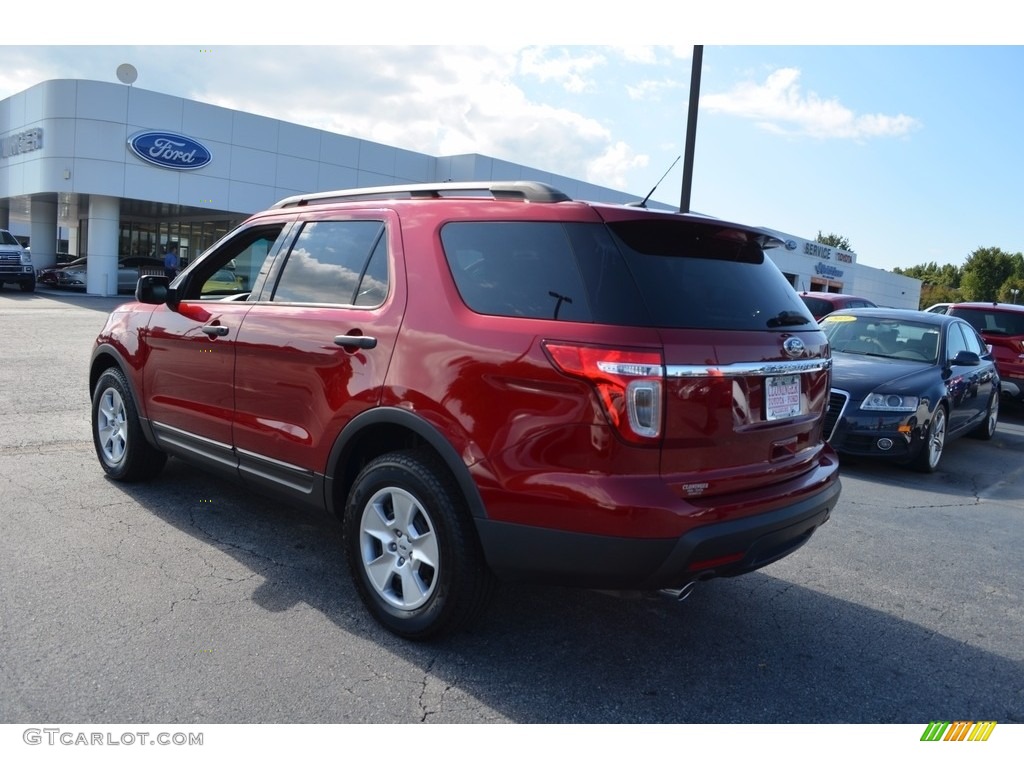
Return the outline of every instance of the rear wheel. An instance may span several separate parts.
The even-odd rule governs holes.
[[[166,455],[149,444],[142,431],[136,406],[124,376],[120,370],[112,367],[106,370],[100,377],[94,390],[92,405],[92,430],[95,448],[100,462],[107,475],[116,480],[127,482],[150,479],[160,473],[166,461]]]
[[[921,472],[930,473],[936,470],[940,462],[945,445],[947,421],[945,407],[939,404],[932,418],[926,441],[914,462],[914,468]]]
[[[485,563],[470,518],[457,486],[445,467],[430,452],[414,451],[389,453],[370,462],[354,481],[346,507],[344,523],[345,550],[353,582],[371,614],[390,631],[410,639],[423,639],[454,631],[476,618],[488,602],[495,581]]]
[[[999,403],[1000,393],[997,391],[991,395],[986,414],[985,419],[975,430],[970,433],[970,436],[982,440],[989,440],[994,436],[997,426],[999,410]]]

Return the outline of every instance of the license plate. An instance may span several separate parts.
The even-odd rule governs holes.
[[[785,376],[775,376],[766,378],[766,420],[773,420],[789,418],[802,414],[801,405],[802,401],[801,392],[801,379],[799,375],[789,375]]]

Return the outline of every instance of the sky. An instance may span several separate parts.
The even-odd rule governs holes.
[[[845,236],[861,263],[885,269],[935,262],[960,266],[975,248],[995,247],[1011,253],[1024,251],[1021,184],[1024,177],[1024,47],[1001,37],[1019,25],[982,0],[965,22],[963,5],[933,2],[932,33],[922,34],[917,10],[899,11],[900,3],[865,0],[847,18],[800,0],[780,0],[768,10],[755,4],[720,2],[714,12],[689,12],[685,3],[645,3],[646,15],[601,20],[601,3],[539,3],[523,0],[515,17],[494,15],[511,6],[460,3],[395,4],[391,30],[374,9],[310,25],[310,14],[240,27],[230,17],[217,19],[203,32],[216,42],[194,42],[202,5],[154,6],[152,24],[139,4],[109,5],[109,15],[69,16],[61,29],[85,30],[64,40],[40,23],[16,45],[0,45],[0,99],[54,77],[116,81],[117,66],[130,62],[139,73],[134,86],[436,155],[479,153],[643,196],[667,173],[652,198],[678,207],[682,192],[684,152],[694,41],[703,48],[690,209],[811,239],[819,233]],[[129,46],[120,17],[139,21]]]

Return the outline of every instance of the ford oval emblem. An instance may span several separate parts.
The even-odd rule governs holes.
[[[209,164],[212,159],[212,154],[207,148],[194,139],[174,133],[162,131],[145,131],[133,135],[128,142],[131,149],[136,155],[147,162],[169,169],[180,170],[189,170],[201,168]]]
[[[798,245],[795,240],[789,239],[785,241],[785,248],[791,251],[797,249]]]
[[[784,342],[783,347],[786,353],[791,357],[796,358],[801,357],[806,353],[806,348],[802,340],[796,337],[789,337]]]

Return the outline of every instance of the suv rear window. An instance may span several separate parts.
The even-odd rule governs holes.
[[[1024,312],[1001,310],[997,309],[965,308],[952,308],[948,314],[964,319],[980,332],[996,335],[1017,336],[1024,336]]]
[[[784,317],[794,326],[813,323],[807,310],[777,268],[746,232],[704,225],[646,218],[608,224],[541,222],[450,222],[441,230],[441,238],[456,285],[468,307],[483,314],[555,319],[627,326],[739,330],[765,330],[779,324],[773,320]]]

